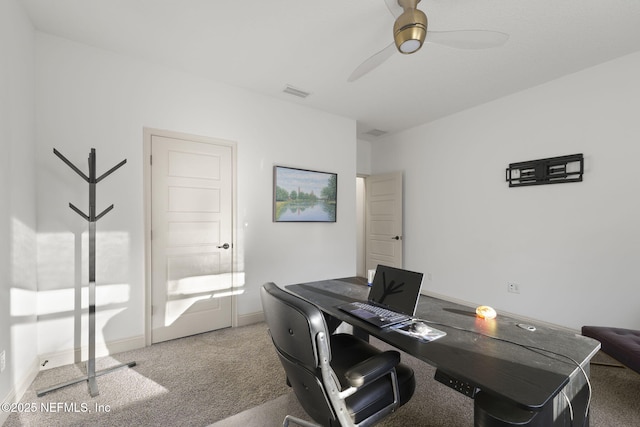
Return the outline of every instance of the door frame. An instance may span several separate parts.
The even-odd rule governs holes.
[[[153,136],[158,136],[216,145],[230,146],[232,153],[231,166],[232,170],[231,239],[231,260],[232,272],[236,273],[238,263],[237,256],[238,252],[237,247],[236,219],[237,213],[237,142],[209,137],[166,130],[143,127],[143,173],[144,227],[144,277],[145,291],[143,296],[145,319],[145,326],[144,337],[146,346],[150,346],[152,342],[152,247],[151,237],[152,197],[151,186],[152,182],[151,159],[151,141]],[[237,297],[233,292],[231,297],[232,327],[238,326],[237,311]]]
[[[365,270],[367,269],[368,253],[368,243],[370,243],[368,239],[369,230],[370,210],[369,188],[371,179],[381,177],[394,175],[400,178],[400,196],[401,202],[400,206],[401,214],[399,215],[400,219],[400,230],[395,230],[398,232],[400,248],[400,265],[395,266],[399,268],[404,268],[404,171],[395,171],[391,172],[365,175],[359,175],[358,178],[364,178],[364,209],[363,216],[359,219],[364,221],[364,233],[363,237],[364,241],[363,248],[364,266]]]

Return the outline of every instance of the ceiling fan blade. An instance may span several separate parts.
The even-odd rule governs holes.
[[[505,44],[509,37],[506,33],[484,30],[461,30],[457,31],[428,31],[425,42],[438,44],[454,48],[463,49],[483,49],[501,46]]]
[[[392,43],[366,60],[359,66],[357,67],[347,80],[348,82],[352,82],[360,78],[377,67],[383,63],[393,55],[397,50],[395,45],[392,41]]]
[[[397,18],[398,17],[404,12],[403,8],[399,5],[397,0],[385,0],[387,7],[393,16]]]

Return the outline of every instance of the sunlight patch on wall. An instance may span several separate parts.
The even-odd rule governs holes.
[[[76,258],[75,237],[73,233],[69,232],[61,232],[57,233],[38,233],[38,291],[44,290],[66,288],[73,288],[75,281]]]
[[[75,289],[70,288],[66,289],[62,289],[38,292],[37,301],[38,310],[37,311],[39,316],[43,316],[48,314],[65,313],[71,315],[76,311],[75,302]],[[116,304],[124,304],[128,302],[130,298],[130,285],[126,284],[112,284],[108,285],[96,285],[96,308],[107,307]],[[88,287],[83,287],[80,291],[81,310],[86,311],[89,305],[88,296]]]
[[[36,257],[37,251],[37,241],[36,232],[18,219],[13,216],[11,223],[12,230],[11,237],[12,286],[27,289],[35,289],[37,282],[37,261]]]
[[[88,231],[74,232],[38,233],[38,289],[36,301],[38,322],[39,350],[41,354],[57,353],[79,348],[88,337],[89,285],[89,244]],[[111,322],[130,306],[132,297],[132,286],[129,282],[131,244],[129,234],[125,232],[104,231],[96,233],[96,293],[95,297],[96,315],[96,337],[98,346],[105,344],[101,331],[103,327]]]
[[[37,304],[33,304],[37,297],[35,291],[19,288],[12,287],[10,290],[10,313],[12,318],[33,316],[37,314]]]

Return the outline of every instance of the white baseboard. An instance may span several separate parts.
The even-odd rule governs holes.
[[[44,370],[85,361],[88,359],[88,347],[84,346],[80,348],[71,349],[40,355],[40,370]],[[96,358],[107,356],[126,351],[134,350],[145,347],[145,340],[143,335],[122,340],[110,342],[107,344],[96,344]]]
[[[18,382],[12,388],[7,396],[2,401],[2,403],[15,403],[21,400],[26,391],[35,379],[39,372],[38,358],[35,358],[24,377],[18,380]],[[11,412],[4,411],[0,411],[0,425],[4,424],[8,418]]]
[[[264,314],[261,310],[260,312],[256,312],[237,316],[237,324],[234,326],[245,326],[265,321],[264,320]]]

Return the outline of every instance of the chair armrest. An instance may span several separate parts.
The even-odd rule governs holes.
[[[400,362],[400,352],[389,350],[371,357],[349,369],[345,374],[345,376],[351,387],[360,387],[366,383],[377,379],[393,370]]]

